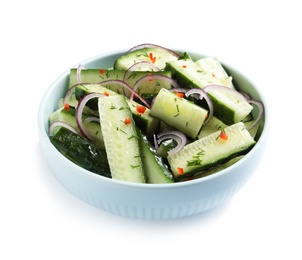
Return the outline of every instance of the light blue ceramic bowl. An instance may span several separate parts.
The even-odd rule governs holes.
[[[82,200],[96,207],[108,212],[122,216],[141,219],[174,219],[188,216],[207,211],[219,205],[228,200],[243,187],[246,182],[250,179],[263,155],[268,134],[268,127],[267,104],[260,92],[248,79],[236,70],[224,64],[227,69],[241,88],[241,90],[250,93],[255,99],[262,100],[266,108],[263,122],[261,127],[262,133],[257,143],[249,153],[241,160],[228,168],[217,173],[203,178],[191,181],[169,184],[138,184],[113,180],[109,178],[103,177],[90,172],[74,164],[57,151],[50,141],[47,134],[48,124],[48,117],[57,107],[57,102],[64,94],[68,81],[69,69],[53,82],[44,95],[39,107],[38,122],[40,143],[41,149],[55,176],[64,187],[73,194]],[[87,68],[101,68],[112,67],[114,60],[126,51],[122,50],[97,56],[80,63]],[[197,53],[188,52],[194,60],[205,56]]]

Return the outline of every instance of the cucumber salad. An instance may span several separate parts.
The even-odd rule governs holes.
[[[141,44],[134,47],[116,59],[110,68],[86,68],[81,65],[70,69],[69,80],[65,96],[58,100],[58,108],[49,117],[49,137],[54,146],[66,157],[74,163],[93,173],[117,180],[141,183],[172,183],[200,178],[217,172],[235,163],[247,154],[258,140],[264,109],[262,101],[252,99],[251,95],[239,91],[232,77],[215,56],[193,60],[188,52],[179,53],[155,44]]]

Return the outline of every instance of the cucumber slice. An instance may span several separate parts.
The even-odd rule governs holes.
[[[145,110],[143,113],[138,111],[138,107],[142,107],[140,104],[134,101],[127,100],[129,106],[133,116],[133,118],[136,124],[143,132],[149,136],[153,135],[157,130],[159,126],[159,119],[150,115],[150,109],[146,107],[142,106]]]
[[[165,89],[161,89],[157,96],[155,101],[150,111],[150,115],[158,118],[163,121],[168,125],[174,127],[180,131],[194,139],[197,135],[202,125],[206,118],[208,111],[201,107],[183,98],[179,98],[173,93]]]
[[[208,93],[212,100],[214,107],[214,115],[221,119],[225,124],[230,125],[241,121],[253,110],[253,106],[249,104],[246,100],[242,99],[239,100],[237,95],[231,94],[231,91],[221,91],[221,89],[216,89],[208,92]],[[173,75],[182,87],[203,88],[208,85],[215,84],[220,85],[224,85],[221,81],[212,75],[211,73],[204,70],[199,66],[189,57],[168,63],[167,64],[167,69],[172,71]]]
[[[190,57],[186,56],[185,57],[187,58],[185,58],[170,62],[168,62],[166,66],[166,70],[168,70],[172,71],[172,75],[177,79],[178,83],[184,87],[190,88],[193,87],[197,87],[202,88],[205,86],[212,84],[217,84],[222,85],[221,81],[217,78],[213,76],[213,74],[205,70],[193,61]]]
[[[223,129],[228,126],[221,121],[221,120],[214,116],[212,116],[211,120],[205,125],[202,128],[198,135],[198,139],[200,139],[208,135]]]
[[[173,149],[177,146],[177,142],[173,139],[170,139],[166,140],[162,142],[161,143],[156,151],[156,154],[161,157],[166,158],[168,156],[168,152]]]
[[[106,95],[114,96],[118,95],[117,93],[97,83],[91,84],[81,83],[75,85],[75,95],[77,100],[79,100],[86,95],[92,93],[102,93]],[[86,106],[93,110],[98,110],[98,99],[92,99],[87,102]]]
[[[260,120],[258,124],[257,124],[251,129],[249,131],[252,137],[256,140],[258,139],[257,134],[261,123]],[[247,129],[254,123],[254,120],[246,122],[244,122],[245,125]]]
[[[80,73],[80,76],[81,82],[86,83],[99,83],[106,80],[113,79],[123,80],[123,79],[125,72],[123,71],[117,71],[108,69],[82,69]],[[71,87],[79,83],[78,80],[77,74],[77,70],[76,68],[72,68],[71,70],[70,68],[69,79],[69,87]]]
[[[161,48],[152,47],[150,48],[144,48],[130,52],[124,55],[123,55],[116,60],[114,64],[114,69],[119,70],[127,70],[129,67],[138,62],[144,61],[151,62],[157,67],[161,70],[165,68],[167,62],[173,61],[178,59],[179,58],[174,55],[173,55],[169,52]]]
[[[156,155],[156,152],[148,140],[146,136],[145,137],[139,129],[137,131],[138,133],[140,144],[142,156],[142,159],[144,167],[147,183],[173,183],[174,181],[173,176],[168,167],[165,163],[164,163],[162,158]]]
[[[145,76],[150,75],[163,75],[171,78],[172,74],[170,71],[158,71],[154,72],[140,71],[134,71],[129,74],[125,80],[124,78],[126,71],[122,70],[86,69],[81,71],[81,82],[88,83],[99,83],[108,80],[124,80],[132,88],[138,80]],[[167,81],[160,79],[150,81],[148,80],[142,82],[137,92],[140,94],[144,93],[149,94],[157,94],[160,88],[166,88],[168,89],[172,88],[171,84],[167,83]],[[113,91],[120,94],[124,93],[128,96],[130,95],[130,91],[122,87],[118,84],[107,84],[103,86]],[[69,87],[71,87],[78,83],[77,74],[77,69],[74,68],[70,70]]]
[[[125,97],[121,95],[117,95],[115,96],[111,96],[99,98],[99,108],[101,127],[111,173],[113,179],[140,183],[144,183],[146,182],[143,168],[138,137],[133,117]]]
[[[218,89],[211,89],[208,93],[211,98],[214,105],[214,114],[221,120],[226,124],[229,125],[243,121],[250,113],[253,109],[253,106],[248,103],[244,98],[240,98],[238,95],[234,95],[232,91],[228,91],[227,89],[216,88]]]
[[[198,173],[192,176],[190,179],[196,179],[201,178],[206,176],[211,175],[227,168],[240,160],[244,157],[244,155],[240,155],[238,156],[233,158],[226,162],[213,167],[208,170]]]
[[[159,124],[159,120],[157,118],[150,116],[150,111],[151,110],[146,107],[144,113],[139,113],[141,112],[137,111],[137,106],[140,106],[140,104],[134,101],[130,101],[129,99],[126,99],[130,108],[135,122],[137,126],[145,132],[147,134],[152,136],[157,129]],[[82,98],[84,95],[95,92],[98,93],[105,93],[109,95],[110,96],[114,96],[118,95],[116,92],[109,90],[105,87],[99,84],[77,84],[75,90],[75,94],[78,100]],[[97,99],[93,99],[86,103],[86,105],[91,109],[96,110],[98,109],[98,101]]]
[[[76,122],[75,113],[75,108],[71,107],[68,110],[61,108],[57,110],[49,116],[49,118],[50,124],[55,121],[61,121],[65,122],[70,125],[76,130],[79,135],[81,135]],[[83,122],[84,126],[86,127],[86,131],[95,146],[100,148],[104,148],[104,142],[100,124],[98,122],[92,121],[88,121],[90,122]],[[84,121],[88,116],[86,113],[82,115]]]
[[[97,174],[107,177],[111,178],[111,175],[105,149],[101,149],[96,147],[95,145],[79,135],[78,135],[63,127],[62,127],[52,136],[50,136],[50,139],[53,144],[63,155],[74,163],[85,169]]]
[[[202,58],[196,61],[195,63],[199,66],[205,71],[212,73],[212,77],[213,76],[220,80],[223,84],[223,85],[227,86],[231,88],[234,88],[234,86],[232,82],[232,77],[229,76],[219,61],[216,57],[205,57],[207,58]]]
[[[220,138],[222,131],[218,131],[187,145],[180,151],[167,157],[169,163],[175,179],[180,179],[184,177],[191,176],[193,173],[208,169],[216,165],[224,162],[235,156],[245,153],[255,144],[255,140],[251,137],[250,133],[246,129],[244,123],[240,122],[227,127],[223,131],[228,137],[227,141]]]

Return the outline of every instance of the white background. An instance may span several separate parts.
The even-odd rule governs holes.
[[[2,1],[0,5],[1,46],[0,50],[1,94],[1,132],[0,227],[0,259],[123,259],[244,259],[302,259],[301,244],[302,225],[301,152],[302,141],[301,110],[302,67],[301,12],[299,1],[217,1],[134,1],[130,0],[100,1],[40,1],[29,0],[25,1]],[[109,214],[84,203],[69,193],[58,183],[41,155],[37,133],[37,117],[40,100],[48,87],[61,73],[83,60],[108,51],[128,48],[146,42],[173,48],[187,49],[214,56],[238,69],[248,76],[266,95],[271,128],[266,153],[254,176],[229,202],[209,212],[184,219],[169,221],[143,221],[124,218]]]

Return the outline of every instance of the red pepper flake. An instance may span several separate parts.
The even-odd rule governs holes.
[[[136,107],[136,111],[141,114],[142,114],[146,111],[146,107],[141,105],[137,105]]]
[[[127,125],[131,123],[131,119],[127,117],[126,117],[124,121],[125,124]]]
[[[185,93],[174,91],[175,95],[180,98],[183,98],[184,94]]]
[[[64,110],[69,110],[70,109],[70,105],[67,103],[65,103],[64,106]]]
[[[227,139],[228,141],[228,137],[225,132],[221,132],[220,137],[222,139],[226,141]]]
[[[103,94],[106,96],[109,96],[109,93],[106,91],[105,90]]]
[[[104,69],[100,69],[99,73],[100,71],[100,74],[103,74],[107,71]]]
[[[156,57],[153,56],[153,53],[149,53],[149,58],[153,64],[156,62]]]
[[[177,167],[176,169],[177,171],[180,175],[184,175],[184,169],[181,167]]]
[[[182,68],[187,68],[187,66],[186,65],[182,65]]]

